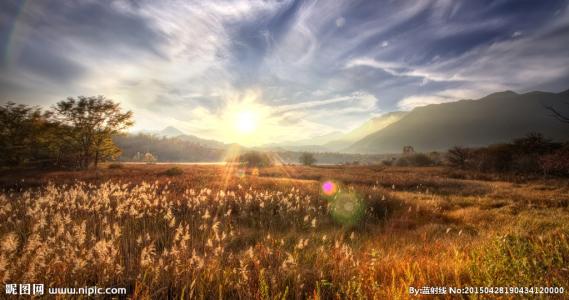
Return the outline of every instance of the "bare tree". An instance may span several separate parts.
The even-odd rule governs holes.
[[[472,154],[472,150],[467,148],[456,146],[448,150],[448,152],[446,156],[447,160],[450,164],[451,165],[459,168],[463,168],[467,166],[468,161]]]

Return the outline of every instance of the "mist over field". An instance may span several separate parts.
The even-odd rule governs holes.
[[[297,1],[293,0],[179,1],[104,1],[6,0],[0,3],[0,280],[4,288],[0,298],[207,299],[340,299],[567,298],[569,283],[569,37],[569,1],[445,1]]]

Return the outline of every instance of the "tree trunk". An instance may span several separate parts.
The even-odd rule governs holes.
[[[95,169],[97,169],[97,167],[99,159],[99,152],[100,151],[96,150],[94,164]]]

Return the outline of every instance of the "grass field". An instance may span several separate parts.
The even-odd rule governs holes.
[[[319,299],[351,298],[386,299],[409,298],[409,287],[448,286],[553,286],[569,288],[569,181],[560,179],[519,179],[510,181],[484,174],[469,174],[438,168],[413,168],[346,166],[307,167],[295,166],[278,166],[256,170],[219,166],[178,166],[184,173],[168,172],[169,165],[125,165],[88,172],[15,172],[2,174],[0,201],[0,277],[3,282],[37,282],[52,286],[106,286],[127,287],[131,296],[137,299],[175,298],[264,299],[310,298]],[[326,181],[333,188],[328,192],[321,189]],[[551,298],[543,294],[528,297]]]

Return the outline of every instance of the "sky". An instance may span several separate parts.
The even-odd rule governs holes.
[[[508,90],[523,92],[538,90],[557,92],[569,89],[569,1],[464,1],[436,0],[406,1],[401,0],[373,1],[268,1],[170,1],[44,0],[38,1],[1,0],[0,5],[0,100],[48,107],[69,96],[103,95],[121,103],[122,108],[133,110],[136,124],[133,131],[162,129],[168,125],[201,137],[252,145],[296,140],[354,128],[373,117],[392,111],[409,110],[419,106],[481,97],[493,92]]]

